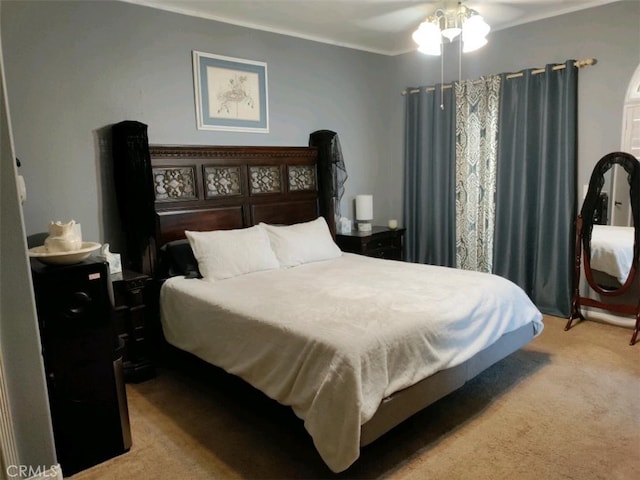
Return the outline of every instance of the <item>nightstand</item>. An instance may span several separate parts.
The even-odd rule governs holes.
[[[149,350],[146,321],[149,310],[146,304],[148,296],[144,291],[150,284],[151,278],[145,274],[124,270],[123,272],[111,275],[115,303],[116,333],[124,342],[123,368],[125,380],[129,382],[139,382],[155,377],[155,369],[149,358]]]
[[[373,257],[396,260],[403,260],[404,256],[403,251],[403,239],[406,229],[400,228],[392,230],[386,227],[374,226],[371,232],[365,232],[353,231],[349,233],[338,233],[336,236],[336,242],[340,249],[345,252],[355,253]]]

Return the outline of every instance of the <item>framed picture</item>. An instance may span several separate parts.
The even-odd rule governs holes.
[[[267,79],[267,67],[266,63],[193,51],[194,82],[197,122],[197,128],[201,130],[214,130],[267,133],[269,129],[268,118]]]

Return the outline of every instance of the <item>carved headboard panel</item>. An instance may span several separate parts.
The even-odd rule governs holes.
[[[251,147],[229,146],[150,146],[155,202],[156,229],[155,248],[159,248],[168,241],[184,238],[184,230],[212,230],[248,227],[262,222],[274,224],[289,224],[312,220],[318,217],[317,149],[313,147]],[[150,252],[150,262],[155,263],[155,252]]]

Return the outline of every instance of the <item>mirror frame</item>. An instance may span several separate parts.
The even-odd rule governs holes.
[[[582,240],[582,250],[584,254],[584,267],[585,275],[590,286],[599,294],[605,296],[614,296],[623,295],[633,282],[637,271],[640,249],[640,163],[633,155],[623,152],[613,152],[602,157],[595,166],[590,179],[587,195],[584,200],[578,221],[577,228]],[[591,253],[591,240],[593,228],[593,218],[599,197],[605,181],[604,175],[617,164],[624,168],[628,175],[630,202],[634,227],[634,244],[633,259],[630,271],[625,283],[617,289],[603,289],[594,280],[590,265]]]

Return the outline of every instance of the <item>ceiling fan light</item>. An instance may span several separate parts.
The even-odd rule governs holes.
[[[460,36],[463,52],[472,52],[482,47],[488,43],[486,36],[491,28],[477,12],[460,3],[456,10],[447,10],[439,9],[432,15],[427,17],[412,35],[413,40],[418,44],[420,52],[429,55],[442,55],[443,37],[452,42]]]
[[[461,29],[457,27],[452,27],[442,30],[441,34],[451,42],[462,32],[462,29]]]
[[[481,37],[486,37],[490,30],[490,26],[484,21],[483,17],[477,14],[475,14],[464,20],[462,29],[463,31],[463,35],[471,35],[478,38]]]
[[[412,37],[415,42],[419,45],[430,43],[439,42],[440,35],[440,31],[438,26],[431,21],[427,20],[420,24],[417,30],[413,32]]]
[[[473,38],[463,39],[463,52],[465,53],[472,52],[479,49],[484,46],[488,43],[487,39],[484,37],[479,37]]]
[[[412,38],[419,46],[418,51],[425,54],[432,55],[440,55],[441,36],[439,26],[429,19],[425,20],[427,21],[421,23],[418,29],[413,33]]]
[[[430,44],[424,44],[419,46],[418,49],[419,52],[425,54],[430,55],[437,56],[441,55],[441,43],[434,44],[432,43]]]

